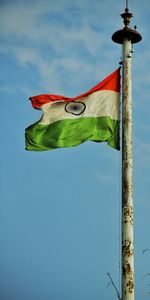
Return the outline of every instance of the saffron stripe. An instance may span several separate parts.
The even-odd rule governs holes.
[[[119,68],[116,70],[107,77],[102,81],[88,91],[78,96],[72,98],[64,96],[59,95],[47,94],[43,94],[35,96],[28,98],[31,100],[33,108],[39,109],[43,104],[56,101],[62,100],[67,102],[72,101],[74,101],[87,96],[92,93],[102,90],[108,90],[116,92],[120,92],[120,68]]]

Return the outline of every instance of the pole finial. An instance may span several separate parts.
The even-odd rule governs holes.
[[[128,4],[128,0],[126,0],[126,5],[125,12],[122,14],[121,15],[122,19],[123,17],[125,28],[129,28],[130,20],[133,16],[132,13],[129,12]]]
[[[132,29],[131,30],[130,25],[129,27],[130,21],[133,16],[133,14],[129,11],[128,4],[128,0],[126,0],[126,7],[124,13],[121,14],[121,16],[123,19],[124,24],[125,26],[124,28],[120,30],[115,32],[112,36],[112,40],[116,43],[123,44],[123,40],[126,38],[127,38],[132,41],[131,42],[132,44],[140,42],[142,38],[140,34],[136,31],[136,28]]]

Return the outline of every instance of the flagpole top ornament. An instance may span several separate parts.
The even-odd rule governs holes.
[[[123,17],[123,22],[125,26],[124,28],[115,32],[112,36],[113,43],[114,42],[119,44],[123,44],[123,40],[126,38],[127,38],[132,41],[131,42],[132,44],[140,42],[142,39],[142,37],[139,32],[137,32],[136,28],[138,27],[134,26],[134,29],[132,29],[129,27],[130,21],[133,16],[133,15],[129,10],[126,2],[126,5],[125,12],[121,14],[122,19]]]

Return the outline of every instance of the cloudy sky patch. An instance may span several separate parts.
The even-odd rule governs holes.
[[[118,68],[122,53],[121,46],[113,43],[111,39],[112,34],[123,27],[120,15],[123,11],[125,1],[104,1],[94,0],[26,1],[0,1],[0,50],[1,70],[0,81],[1,103],[1,184],[2,200],[0,206],[2,213],[0,220],[2,229],[1,242],[0,298],[8,300],[45,300],[49,299],[58,300],[99,300],[112,300],[113,290],[107,287],[107,278],[106,273],[110,272],[119,289],[119,247],[120,173],[121,163],[120,154],[106,145],[88,142],[78,147],[40,153],[25,152],[24,147],[24,131],[26,127],[38,120],[41,114],[32,108],[28,97],[44,93],[55,93],[73,97],[89,89],[113,71]],[[149,229],[149,168],[150,162],[149,115],[149,63],[150,59],[149,46],[149,18],[150,4],[149,0],[137,1],[129,1],[129,5],[134,15],[131,23],[132,29],[136,24],[143,38],[142,42],[134,46],[133,63],[133,132],[134,178],[135,232],[136,300],[148,298],[148,290],[141,281],[142,276],[150,270],[148,263],[143,262],[142,249],[150,248]]]

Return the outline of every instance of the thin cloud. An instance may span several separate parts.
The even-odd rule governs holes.
[[[91,6],[86,7],[86,1],[82,1],[82,4],[71,4],[70,1],[61,1],[59,6],[53,1],[51,2],[45,1],[44,4],[38,1],[30,3],[20,2],[7,3],[2,6],[0,23],[2,40],[0,51],[10,56],[14,56],[18,64],[25,66],[32,65],[38,71],[45,86],[47,87],[48,83],[46,78],[49,76],[55,78],[59,78],[58,72],[64,68],[64,73],[70,72],[70,77],[68,74],[68,83],[71,75],[74,77],[76,82],[81,76],[76,74],[76,71],[81,74],[83,69],[87,75],[93,72],[93,78],[96,78],[96,71],[95,71],[100,51],[102,51],[102,56],[109,56],[109,51],[108,42],[104,37],[104,31],[98,25],[99,16],[97,11]],[[49,58],[43,56],[43,52],[46,48],[49,53]],[[102,2],[102,6],[98,6],[100,10],[105,7],[106,8]],[[89,13],[89,9],[91,9],[90,15]]]

